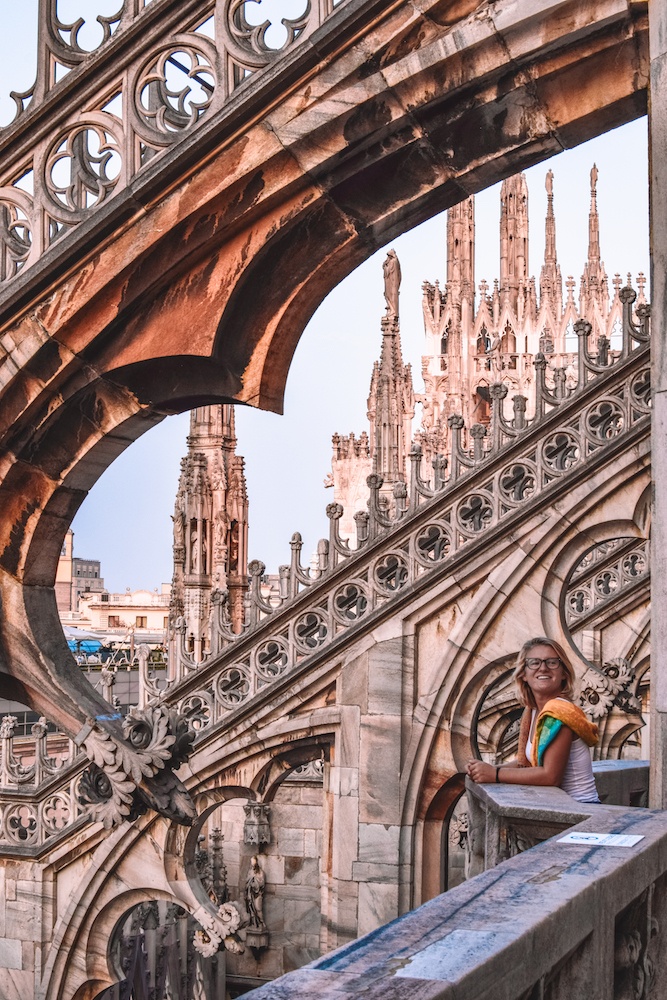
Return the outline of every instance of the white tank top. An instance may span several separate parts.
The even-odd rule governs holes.
[[[581,738],[574,736],[572,743],[569,757],[561,783],[560,787],[575,800],[590,803],[599,803],[599,799],[592,770],[591,753],[589,748]],[[525,750],[526,756],[530,761],[532,753],[532,738],[527,741]],[[531,720],[531,727],[530,732],[532,737],[537,713],[533,710]]]

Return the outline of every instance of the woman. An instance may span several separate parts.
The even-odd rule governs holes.
[[[529,639],[520,650],[514,675],[520,701],[526,707],[522,718],[519,740],[519,753],[517,761],[497,766],[474,760],[469,761],[466,772],[474,781],[482,783],[504,783],[559,786],[573,798],[583,802],[599,802],[591,765],[590,747],[598,741],[598,729],[571,700],[574,684],[574,671],[564,651],[559,644],[544,637]]]

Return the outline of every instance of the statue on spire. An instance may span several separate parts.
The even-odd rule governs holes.
[[[547,172],[545,182],[545,186],[548,198],[551,199],[553,196],[553,172],[550,168]]]
[[[591,192],[591,196],[595,198],[596,192],[596,188],[598,177],[598,170],[596,164],[594,163],[590,173]]]
[[[401,271],[400,264],[395,250],[391,249],[388,253],[383,265],[384,283],[384,295],[386,302],[386,313],[389,318],[398,318],[399,310],[398,311],[399,292],[401,277]]]

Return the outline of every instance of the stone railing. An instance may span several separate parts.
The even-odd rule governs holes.
[[[224,108],[238,88],[255,88],[255,78],[305,41],[344,0],[304,0],[302,12],[294,17],[264,21],[264,11],[243,0],[124,0],[115,15],[87,19],[97,27],[97,40],[82,40],[89,26],[84,17],[69,25],[59,20],[55,0],[39,0],[36,82],[26,92],[11,92],[17,109],[14,120],[0,131],[0,288],[39,260],[57,241],[59,247],[78,226],[135,182],[135,178],[163,155],[189,137],[196,128]],[[30,42],[24,38],[16,42],[25,48]]]
[[[615,539],[600,544],[585,557],[572,575],[566,596],[565,615],[569,627],[576,629],[585,627],[590,616],[599,614],[606,605],[618,599],[619,592],[628,592],[647,578],[650,568],[650,547],[647,540],[633,540]]]
[[[12,853],[31,853],[84,816],[85,810],[78,800],[78,786],[83,758],[73,742],[60,733],[48,733],[45,718],[32,725],[31,736],[14,736],[16,717],[6,715],[0,722],[0,843]]]
[[[387,925],[290,974],[245,995],[253,1000],[294,1000],[313,995],[322,1000],[359,997],[390,997],[394,1000],[434,999],[443,1000],[537,1000],[559,1000],[564,997],[615,1000],[658,997],[665,978],[666,953],[662,940],[667,919],[665,889],[667,878],[667,813],[600,805],[594,814],[577,823],[576,832],[635,835],[641,838],[633,847],[597,847],[586,844],[563,844],[557,836],[488,870]]]
[[[467,814],[467,828],[463,844],[466,852],[466,878],[470,878],[549,839],[587,818],[596,816],[602,806],[575,801],[560,788],[525,785],[499,784],[479,785],[466,778],[468,807]],[[623,811],[629,807],[646,806],[648,801],[649,761],[608,761],[594,762],[594,774],[599,797],[603,805],[617,807]]]

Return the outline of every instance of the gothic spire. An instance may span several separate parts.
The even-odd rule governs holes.
[[[544,263],[541,270],[540,279],[540,299],[548,301],[551,305],[554,317],[559,316],[562,310],[562,278],[560,268],[557,261],[556,238],[556,226],[554,210],[553,179],[553,173],[550,169],[546,175],[545,186],[547,193],[547,212],[545,222],[545,242]]]
[[[472,196],[449,209],[447,215],[447,284],[449,292],[457,302],[466,296],[472,303],[475,287],[474,259],[475,255],[475,234],[474,197]]]
[[[557,257],[556,252],[556,238],[555,220],[553,204],[553,173],[550,169],[546,175],[545,184],[547,195],[547,212],[545,226],[545,265],[555,265]]]
[[[382,340],[380,360],[374,364],[368,401],[368,416],[370,423],[370,446],[373,471],[381,475],[387,488],[400,481],[405,481],[407,459],[411,438],[411,425],[414,414],[414,395],[410,365],[403,364],[398,311],[388,307],[390,302],[398,303],[398,287],[395,283],[397,274],[400,281],[400,265],[395,254],[392,263],[393,272],[388,275],[387,260],[384,265],[385,283],[385,295],[388,305],[386,315],[381,318]]]
[[[601,258],[597,198],[598,169],[594,163],[590,173],[590,198],[588,255],[581,280],[580,309],[581,315],[592,323],[594,340],[604,330],[595,328],[607,316],[609,301],[607,275]]]
[[[598,175],[599,174],[595,163],[591,169],[590,178],[590,185],[591,189],[590,198],[589,223],[589,236],[588,263],[590,269],[599,268],[600,262],[599,219],[597,205],[597,196],[596,192]]]
[[[216,404],[197,407],[190,414],[190,432],[187,439],[188,452],[181,462],[181,474],[174,512],[174,567],[171,607],[172,621],[183,620],[190,645],[197,661],[202,659],[208,647],[212,593],[227,590],[229,611],[233,625],[241,625],[244,593],[247,589],[247,550],[248,504],[242,456],[237,455],[233,404]]]
[[[504,180],[501,189],[500,252],[500,296],[509,299],[510,308],[517,310],[519,288],[526,286],[528,277],[528,190],[525,175],[521,173]]]

